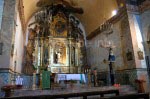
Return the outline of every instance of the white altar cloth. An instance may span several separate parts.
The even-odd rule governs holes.
[[[56,74],[55,80],[58,84],[60,80],[80,80],[78,81],[82,80],[85,84],[86,82],[85,74]]]

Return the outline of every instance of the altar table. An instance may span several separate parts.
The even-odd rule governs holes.
[[[59,81],[64,80],[76,80],[83,81],[85,84],[86,82],[85,74],[56,74],[55,78],[55,82],[59,83]]]

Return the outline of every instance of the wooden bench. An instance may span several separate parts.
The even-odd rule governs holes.
[[[113,89],[115,90],[108,90],[100,91],[96,91],[82,92],[78,92],[72,93],[74,92],[69,93],[55,94],[46,95],[32,96],[27,96],[13,97],[7,97],[4,99],[49,99],[64,98],[65,99],[73,97],[83,97],[83,99],[87,99],[87,96],[97,95],[101,95],[99,96],[104,97],[105,94],[115,94],[117,97],[119,94],[119,90]]]
[[[134,94],[130,94],[119,96],[115,96],[109,97],[99,98],[102,99],[149,99],[149,93],[136,93]]]

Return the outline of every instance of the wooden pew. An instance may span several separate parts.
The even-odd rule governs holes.
[[[99,98],[102,99],[149,99],[149,93],[137,93],[133,94],[130,94],[118,96],[107,97]]]
[[[106,94],[115,94],[117,97],[119,94],[119,90],[113,89],[115,90],[110,90],[100,91],[96,91],[82,92],[77,92],[73,93],[72,91],[72,93],[68,93],[56,94],[45,95],[33,96],[27,96],[13,97],[8,97],[2,99],[51,99],[62,98],[67,99],[73,97],[83,97],[83,99],[87,99],[87,96],[98,95],[100,95],[102,97]]]

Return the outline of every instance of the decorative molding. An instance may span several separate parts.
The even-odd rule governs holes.
[[[18,9],[21,22],[22,26],[23,33],[25,33],[25,26],[26,28],[25,20],[24,11],[23,0],[19,0]]]

